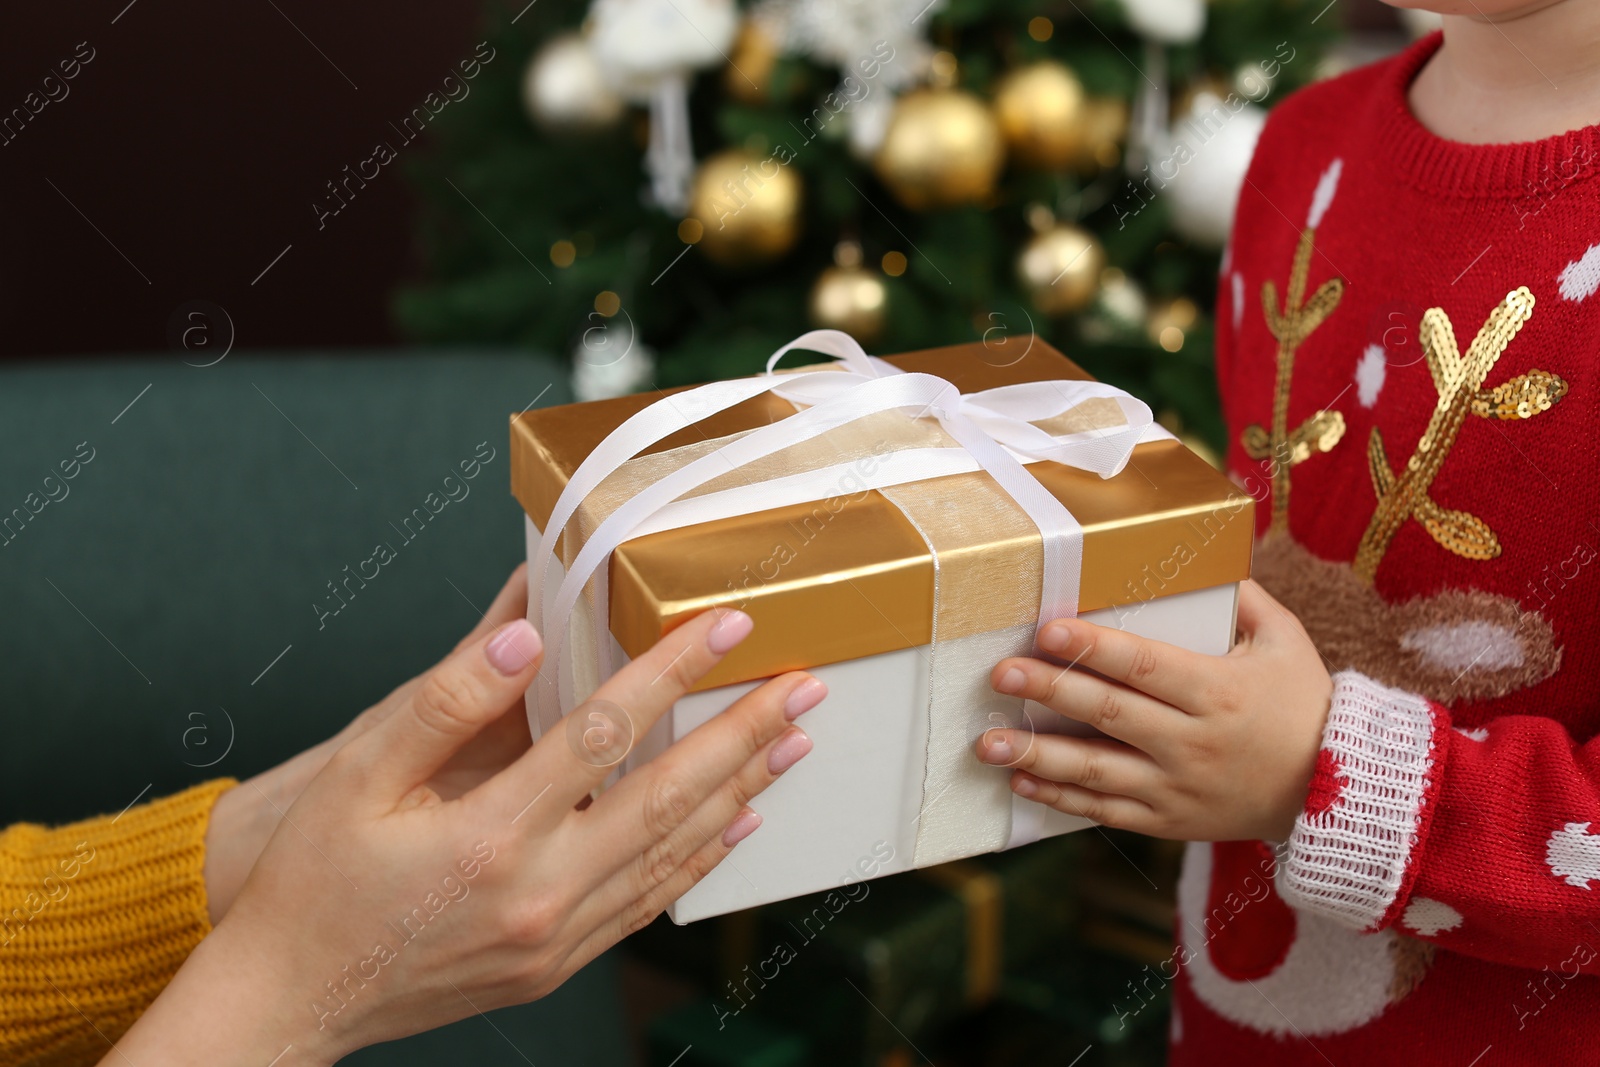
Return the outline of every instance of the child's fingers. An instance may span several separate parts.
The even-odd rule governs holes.
[[[1030,772],[1033,776],[1055,782],[1076,785],[1090,790],[1147,800],[1153,798],[1164,776],[1160,767],[1148,756],[1120,742],[1103,739],[1034,734],[1024,730],[997,730],[987,731],[979,740],[976,747],[979,759],[986,763]]]
[[[1097,792],[1073,785],[1049,781],[1023,771],[1017,771],[1012,776],[1011,789],[1019,795],[1067,814],[1082,817],[1102,825],[1157,836],[1162,834],[1155,811],[1144,803],[1129,797]]]
[[[997,692],[1029,698],[1067,717],[1087,724],[1160,759],[1170,749],[1175,733],[1190,725],[1188,715],[1144,694],[1080,670],[1062,667],[1029,657],[1003,660],[992,672],[991,683]]]
[[[1076,666],[1087,668],[1171,705],[1185,706],[1185,699],[1203,691],[1216,672],[1215,657],[1207,657],[1169,644],[1140,637],[1131,633],[1074,619],[1059,619],[1051,622],[1041,629],[1037,638],[1039,648]]]
[[[1239,630],[1246,638],[1267,637],[1288,631],[1303,636],[1303,628],[1296,618],[1254,580],[1247,580],[1240,583],[1237,619]]]

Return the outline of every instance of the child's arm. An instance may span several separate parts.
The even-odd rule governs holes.
[[[1290,836],[1280,886],[1291,901],[1361,930],[1395,927],[1457,952],[1509,965],[1600,973],[1595,947],[1600,942],[1600,843],[1600,739],[1579,743],[1555,720],[1536,716],[1504,715],[1475,730],[1452,729],[1448,711],[1416,694],[1387,688],[1353,671],[1340,673],[1309,799]]]
[[[1109,735],[1098,739],[991,730],[977,744],[983,761],[1014,768],[1011,785],[1018,794],[1107,825],[1177,839],[1286,841],[1278,888],[1296,904],[1358,929],[1398,928],[1464,954],[1517,966],[1600,970],[1592,945],[1600,944],[1600,867],[1600,793],[1600,739],[1581,746],[1556,721],[1509,715],[1476,732],[1453,731],[1447,711],[1419,696],[1383,687],[1350,670],[1332,678],[1298,622],[1253,583],[1244,583],[1239,609],[1240,643],[1225,657],[1209,657],[1076,620],[1059,620],[1040,630],[1039,646],[1074,667],[1025,658],[1002,661],[991,678],[998,691],[1026,696]]]

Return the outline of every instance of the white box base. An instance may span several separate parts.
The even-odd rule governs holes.
[[[672,920],[680,924],[910,869],[921,790],[921,753],[907,753],[907,738],[924,736],[928,700],[927,645],[818,666],[808,671],[829,686],[828,698],[798,722],[813,741],[814,750],[751,803],[764,823],[704,879],[667,910]],[[1207,654],[1222,655],[1232,646],[1238,585],[1228,584],[1155,599],[1133,607],[1084,613],[1083,619]],[[625,766],[636,767],[761,684],[755,681],[692,693],[679,700],[672,714],[636,746]],[[1088,820],[1041,808],[1039,838],[1089,827]],[[1028,717],[1039,732],[1068,732],[1077,725],[1029,701]],[[529,560],[538,549],[540,533],[527,521]],[[627,663],[627,656],[614,645],[616,663]],[[992,774],[1009,777],[1009,770],[994,767]],[[1017,797],[1014,805],[1034,805]],[[706,827],[709,836],[722,828]]]

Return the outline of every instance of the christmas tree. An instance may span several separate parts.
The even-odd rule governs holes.
[[[473,105],[446,109],[430,126],[435,148],[411,173],[423,201],[420,238],[430,279],[396,295],[401,328],[420,341],[514,344],[573,356],[580,394],[621,391],[755,373],[773,349],[815,325],[842,327],[883,353],[1035,331],[1101,378],[1144,398],[1190,440],[1221,446],[1208,319],[1234,197],[1268,105],[1317,76],[1319,55],[1335,30],[1325,0],[766,0],[740,10],[725,0],[549,0],[490,16],[493,54],[473,83]]]

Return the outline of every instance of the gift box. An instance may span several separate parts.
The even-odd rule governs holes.
[[[854,888],[861,899],[830,903],[827,894],[806,896],[738,914],[725,930],[728,973],[717,988],[714,1006],[720,1021],[764,1016],[798,1028],[822,1016],[829,1026],[811,1035],[820,1063],[876,1063],[895,1051],[935,1047],[941,1032],[995,1002],[1010,973],[1045,956],[1059,957],[1078,921],[1073,879],[1077,854],[1074,841],[1055,840],[1036,847],[942,864]]]
[[[701,611],[736,607],[753,616],[755,630],[651,731],[634,739],[619,774],[638,766],[772,675],[804,668],[829,685],[829,699],[802,719],[814,751],[753,802],[763,828],[668,911],[680,923],[1026,843],[1089,824],[1012,796],[1006,770],[980,765],[970,748],[982,731],[1000,726],[1061,730],[1071,725],[1048,709],[991,691],[988,674],[1002,657],[1031,654],[1038,621],[1073,614],[1207,654],[1224,654],[1232,644],[1238,582],[1249,576],[1254,502],[1154,423],[1143,403],[1096,381],[1036,336],[871,359],[845,335],[819,330],[786,347],[834,354],[840,361],[705,386],[523,412],[511,419],[512,490],[526,512],[531,618],[546,634],[546,664],[528,697],[534,735],[552,728],[610,672]]]

